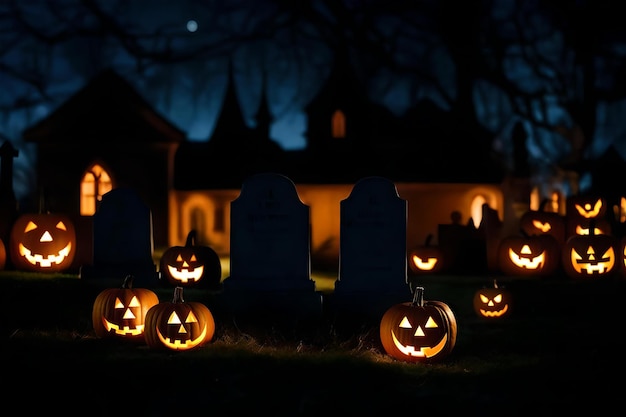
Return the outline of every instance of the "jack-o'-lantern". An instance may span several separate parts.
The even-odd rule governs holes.
[[[172,302],[162,302],[152,307],[146,315],[146,329],[144,335],[146,342],[150,347],[181,351],[195,348],[211,341],[215,331],[215,322],[211,311],[203,304],[199,302],[185,302],[183,298],[183,287],[175,287]]]
[[[513,300],[511,292],[507,289],[503,287],[499,287],[496,280],[493,281],[493,287],[481,288],[474,293],[473,306],[475,313],[480,317],[494,319],[508,317],[511,313],[513,305]]]
[[[442,359],[450,353],[455,345],[457,334],[457,325],[455,316],[448,305],[440,301],[424,301],[424,287],[415,287],[413,301],[393,305],[385,312],[381,320],[379,328],[380,338],[385,352],[395,359],[408,362],[428,362]]]
[[[519,222],[520,228],[524,234],[529,236],[543,234],[548,234],[553,236],[561,246],[564,242],[566,237],[566,221],[564,216],[554,212],[545,211],[545,206],[546,202],[544,202],[539,210],[529,210],[522,214]]]
[[[529,236],[525,235],[512,235],[501,239],[498,249],[498,262],[501,272],[508,275],[521,276],[544,276],[553,273],[559,266],[561,254],[559,245],[556,239],[552,235],[546,234]]]
[[[92,321],[96,336],[102,338],[116,338],[134,341],[144,342],[145,318],[149,309],[159,302],[158,296],[153,291],[143,288],[132,288],[133,276],[128,274],[124,280],[122,287],[105,289],[99,293],[94,302],[92,312]]]
[[[592,221],[589,229],[590,233],[587,235],[573,235],[565,242],[562,252],[562,262],[565,273],[572,278],[599,278],[611,276],[619,271],[619,266],[620,249],[619,240],[612,235],[604,234],[594,234],[595,226]]]
[[[160,269],[161,277],[171,285],[175,286],[201,288],[211,288],[215,289],[219,288],[222,273],[220,259],[216,252],[210,247],[196,244],[196,231],[193,230],[188,233],[185,246],[174,246],[165,250],[160,260]]]
[[[12,227],[10,235],[9,249],[12,262],[16,269],[38,272],[59,272],[68,269],[72,264],[76,250],[76,234],[74,224],[68,216],[56,213],[27,213],[18,217]]]
[[[416,246],[409,254],[409,266],[412,271],[417,274],[432,274],[440,272],[444,269],[445,263],[443,250],[437,246],[431,243],[433,235],[429,234],[426,239],[424,245]]]
[[[588,224],[589,220],[594,219],[597,225],[601,230],[603,226],[599,223],[601,219],[606,219],[608,202],[604,198],[591,195],[578,195],[568,197],[567,202],[566,224],[567,226],[567,237],[577,234],[587,234],[580,229],[588,229]]]

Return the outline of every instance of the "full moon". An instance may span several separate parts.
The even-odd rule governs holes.
[[[188,31],[193,33],[194,32],[197,30],[198,26],[197,22],[194,20],[189,20],[186,25],[186,27]]]

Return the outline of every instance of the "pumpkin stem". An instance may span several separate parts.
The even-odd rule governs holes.
[[[424,287],[415,287],[414,291],[412,304],[415,306],[420,306],[420,307],[424,305]]]
[[[434,238],[434,236],[431,232],[431,234],[428,234],[425,240],[425,246],[430,246],[433,238]]]
[[[495,278],[493,281],[493,284],[494,288],[498,288],[497,281]]]
[[[197,233],[195,229],[192,229],[188,234],[186,240],[185,246],[187,247],[194,246],[196,239],[196,237]]]
[[[126,276],[122,285],[122,288],[127,289],[131,289],[134,277],[134,276],[129,274],[129,275]]]
[[[174,294],[173,298],[172,303],[184,303],[183,294],[183,287],[176,287],[174,290]]]

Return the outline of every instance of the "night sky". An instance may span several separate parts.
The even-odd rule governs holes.
[[[264,90],[275,119],[270,135],[285,149],[300,149],[305,146],[306,119],[302,111],[328,74],[335,51],[347,51],[370,98],[383,104],[399,115],[427,99],[445,110],[466,116],[493,133],[492,149],[506,160],[511,160],[511,128],[521,121],[528,132],[527,148],[536,173],[550,171],[554,166],[601,156],[612,143],[622,155],[626,155],[626,87],[619,77],[626,69],[626,37],[616,10],[606,1],[424,1],[252,1],[80,0],[38,1],[0,0],[0,139],[9,139],[21,152],[15,163],[15,186],[18,196],[28,190],[35,178],[29,170],[34,152],[20,141],[22,131],[50,113],[99,72],[111,67],[131,82],[147,101],[188,135],[189,140],[209,140],[224,90],[228,67],[232,63],[242,108],[251,125]]]

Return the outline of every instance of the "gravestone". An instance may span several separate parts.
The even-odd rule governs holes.
[[[230,274],[223,282],[223,295],[233,313],[253,312],[258,313],[286,313],[298,316],[310,316],[322,314],[322,295],[316,292],[315,283],[310,274],[310,240],[309,207],[301,202],[294,184],[290,179],[280,174],[264,173],[247,178],[242,185],[241,193],[231,204]]]
[[[80,266],[80,279],[108,286],[121,286],[126,275],[134,275],[133,286],[147,288],[156,287],[159,283],[158,275],[153,258],[153,243],[151,211],[141,200],[134,190],[127,188],[116,188],[103,195],[100,207],[93,216],[93,264]]]
[[[335,311],[339,314],[355,314],[378,318],[393,304],[410,301],[412,296],[407,273],[406,231],[407,223],[407,201],[400,198],[393,182],[381,177],[366,177],[356,182],[350,195],[340,202],[340,267],[332,298]]]

